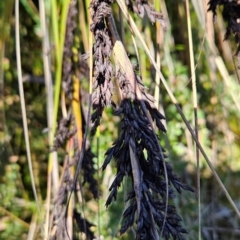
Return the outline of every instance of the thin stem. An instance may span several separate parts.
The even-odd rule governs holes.
[[[100,186],[100,175],[99,170],[100,172],[99,156],[99,152],[100,144],[99,146],[100,140],[100,129],[98,126],[96,134],[97,148],[97,176],[98,186]],[[100,201],[99,196],[100,198],[99,187],[98,190],[98,196],[97,200],[98,210],[98,236],[100,240],[101,233],[101,229],[100,214],[101,210],[100,212]]]
[[[28,234],[26,240],[33,240],[34,238],[35,233],[37,226],[37,224],[36,217],[37,219],[36,215],[33,215],[32,218],[29,228]]]
[[[133,180],[134,189],[137,205],[137,219],[139,219],[141,211],[141,194],[142,176],[141,171],[139,165],[139,161],[134,150],[132,150],[136,148],[135,145],[134,141],[131,138],[129,146],[131,164],[132,168]]]
[[[51,146],[51,128],[53,121],[52,113],[54,108],[53,107],[53,88],[51,72],[50,68],[51,64],[50,58],[48,52],[50,48],[49,38],[48,33],[46,26],[46,21],[45,4],[43,0],[39,0],[39,5],[40,19],[42,31],[43,39],[42,45],[43,53],[44,75],[45,84],[46,88],[47,113],[48,135],[48,141]],[[54,167],[52,172],[53,178],[54,192],[56,193],[57,192],[58,182],[59,181],[58,168],[57,156],[56,152],[50,152],[49,155],[50,162],[53,162]],[[49,222],[50,202],[50,193],[47,193],[45,218],[44,235],[44,239],[47,239],[49,226]],[[53,181],[48,178],[48,182],[52,182]],[[47,190],[51,190],[51,186],[50,188]]]
[[[70,0],[66,0],[64,3],[61,15],[60,28],[60,35],[59,35],[55,33],[55,39],[57,36],[60,38],[54,40],[58,42],[58,50],[56,47],[56,76],[54,100],[54,117],[52,129],[52,142],[53,144],[53,139],[56,129],[56,127],[58,112],[59,101],[61,89],[62,67],[63,57],[63,52],[65,36],[66,28],[66,22],[68,13],[69,5]],[[53,5],[54,9],[55,9],[56,5]],[[56,22],[59,19],[55,19]],[[55,14],[58,14],[55,12],[54,10]],[[57,17],[58,16],[54,17],[57,18]]]
[[[16,223],[17,223],[21,224],[24,228],[29,229],[30,227],[30,225],[29,224],[18,217],[11,212],[4,208],[0,206],[0,209],[1,213],[4,213],[6,217],[7,214],[13,222],[14,221]]]
[[[235,211],[238,217],[240,218],[240,213],[237,207],[222,182],[214,168],[210,160],[206,154],[203,148],[200,143],[196,137],[194,130],[192,128],[188,122],[179,105],[177,104],[175,104],[176,107],[183,120],[187,127],[193,138],[196,143],[197,146],[205,159],[213,174],[220,186],[220,187],[229,201],[231,205]]]
[[[193,43],[191,25],[191,19],[189,7],[189,0],[186,0],[186,4],[187,22],[188,34],[189,46],[190,62],[191,72],[192,84],[193,96],[194,116],[194,121],[196,138],[198,139],[198,107],[197,94],[196,79],[194,58]],[[201,201],[200,178],[201,176],[199,163],[199,150],[195,143],[196,152],[197,172],[197,191],[198,211],[198,239],[201,240]]]
[[[161,42],[161,33],[160,23],[158,22],[156,22],[156,47],[155,45],[156,51],[156,61],[159,67],[161,66],[160,46]],[[157,110],[158,108],[159,110],[160,96],[160,79],[158,75],[156,73],[155,77],[155,81],[156,85],[155,88],[154,97]],[[160,12],[160,1],[155,1],[155,9]]]
[[[89,36],[89,27],[85,20],[85,14],[89,13],[88,12],[88,9],[86,12],[86,9],[84,7],[84,1],[80,0],[78,5],[79,9],[79,24],[81,32],[81,37],[83,44],[85,52],[87,52],[89,48],[89,40],[88,42]]]
[[[50,134],[50,146],[52,146],[54,141],[54,137],[56,129],[58,113],[60,93],[61,91],[62,66],[63,56],[63,51],[65,36],[66,26],[66,22],[69,6],[69,4],[70,0],[66,0],[63,5],[61,13],[60,30],[60,35],[59,32],[58,17],[57,8],[57,4],[56,0],[52,0],[51,2],[52,12],[53,31],[56,53],[56,70],[54,94],[54,104],[53,117],[52,126]],[[56,164],[56,156],[54,159],[54,157],[56,153],[53,153],[49,155],[48,167],[48,177],[51,178],[51,174],[53,175],[54,171],[53,170]],[[54,190],[55,192],[58,186],[58,180],[59,176],[57,174],[57,180],[55,180],[56,176],[53,176],[53,179],[51,180],[54,186]],[[48,185],[49,187],[49,182]]]
[[[30,175],[32,188],[37,207],[39,213],[40,215],[40,205],[37,194],[35,184],[33,173],[32,162],[31,155],[29,138],[27,120],[25,100],[24,93],[22,75],[21,60],[20,45],[20,38],[19,17],[19,0],[15,0],[15,19],[16,19],[15,23],[15,27],[16,47],[16,55],[17,63],[18,81],[20,98],[22,115],[25,142],[26,146],[27,158]]]

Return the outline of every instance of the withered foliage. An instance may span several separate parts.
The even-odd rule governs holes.
[[[73,116],[72,105],[67,105],[68,115],[66,118],[62,118],[59,123],[56,131],[53,149],[55,151],[59,148],[65,148],[67,140],[73,140],[73,144],[74,156],[66,159],[67,162],[63,172],[62,181],[58,191],[54,205],[54,209],[52,214],[53,218],[53,222],[51,228],[51,240],[57,239],[58,240],[62,240],[69,239],[68,231],[66,221],[67,221],[68,203],[69,195],[72,191],[73,195],[80,190],[75,187],[76,183],[70,167],[77,166],[80,160],[81,150],[84,153],[81,168],[81,176],[76,179],[82,181],[82,184],[78,184],[82,186],[87,183],[89,190],[93,195],[94,198],[98,198],[98,183],[94,177],[96,172],[93,160],[94,156],[88,143],[85,149],[80,149],[77,136],[76,135],[77,129],[75,120]],[[87,75],[89,70],[84,61],[79,58],[78,62],[75,64],[73,57],[72,47],[74,46],[74,37],[76,25],[76,20],[75,18],[77,13],[76,2],[78,1],[72,1],[69,6],[64,47],[62,74],[62,84],[63,90],[68,101],[78,101],[73,98],[73,76],[79,77],[79,80]],[[95,238],[90,228],[92,224],[81,216],[75,209],[72,214],[79,229],[78,232],[84,232],[88,240]],[[79,110],[82,120],[82,131],[84,132],[87,123],[86,122],[85,117],[81,108],[81,104],[79,101]],[[75,68],[79,66],[79,70]]]
[[[125,220],[121,227],[120,234],[124,233],[133,225],[136,229],[136,239],[142,240],[153,239],[157,240],[161,230],[165,239],[184,239],[182,234],[187,232],[180,224],[181,218],[177,214],[174,207],[169,204],[165,215],[167,192],[170,199],[175,197],[174,189],[180,193],[182,189],[193,191],[191,187],[182,183],[179,177],[173,173],[172,167],[165,160],[164,149],[161,147],[151,122],[155,122],[158,129],[165,133],[166,131],[164,126],[161,122],[164,118],[155,107],[153,97],[148,94],[140,76],[138,76],[133,66],[128,66],[133,69],[127,74],[116,61],[116,77],[120,91],[122,100],[115,114],[122,117],[119,137],[107,151],[105,160],[102,167],[103,171],[113,158],[117,163],[117,173],[110,187],[110,194],[106,202],[106,206],[110,205],[112,201],[117,199],[118,189],[121,185],[124,177],[130,177],[132,180],[132,187],[126,200],[129,204],[123,215]],[[111,21],[111,3],[114,1],[100,0],[92,0],[91,5],[91,15],[92,19],[91,30],[93,33],[95,42],[93,48],[94,67],[94,81],[93,106],[94,112],[91,119],[94,124],[92,130],[92,134],[96,132],[96,127],[100,124],[100,120],[103,110],[106,105],[113,104],[111,99],[112,95],[112,83],[111,81],[114,76],[113,69],[110,61],[111,51],[115,43],[115,39],[120,39],[114,32],[115,27]],[[164,26],[163,16],[155,11],[153,7],[143,0],[129,0],[127,3],[129,9],[143,17],[145,12],[152,23],[159,19]],[[166,185],[166,176],[168,179],[168,185]],[[108,24],[105,24],[105,18]]]
[[[165,30],[166,27],[163,16],[163,14],[156,11],[148,2],[148,0],[126,0],[126,4],[129,10],[137,14],[142,18],[146,15],[148,15],[147,16],[151,22],[152,23],[156,23],[154,22],[159,21]]]
[[[71,187],[73,183],[73,179],[72,177],[70,168],[72,165],[69,161],[69,159],[67,159],[67,164],[66,164],[62,180],[62,182],[59,188],[57,196],[54,203],[53,217],[52,230],[51,228],[50,240],[65,240],[69,239],[69,235],[68,231],[66,227],[66,218],[67,218],[66,214],[68,199],[68,194],[71,190]],[[81,232],[86,234],[86,239],[90,240],[94,239],[94,235],[90,228],[90,227],[95,226],[89,222],[89,221],[82,217],[80,213],[74,208],[73,213],[73,218],[75,221],[78,228],[77,232]]]
[[[92,23],[90,29],[94,35],[93,54],[94,60],[94,64],[93,68],[94,70],[93,74],[95,80],[93,84],[93,91],[92,100],[94,112],[92,115],[91,119],[94,124],[91,131],[91,134],[94,135],[96,131],[97,126],[100,124],[100,120],[104,107],[112,103],[112,93],[113,85],[111,80],[113,76],[113,68],[110,61],[111,52],[113,47],[110,39],[108,30],[104,20],[104,18],[111,14],[111,9],[110,5],[114,0],[94,0],[90,3]]]
[[[89,189],[92,194],[93,194],[94,198],[98,198],[98,185],[97,181],[94,176],[96,172],[96,170],[94,167],[94,160],[93,162],[94,155],[91,151],[89,144],[87,144],[86,150],[85,150],[82,164],[83,180],[83,185],[87,183],[89,184]],[[64,148],[67,141],[72,138],[74,139],[74,136],[76,132],[75,122],[71,114],[69,114],[67,118],[63,118],[61,119],[55,135],[55,139],[53,149],[55,151],[59,148]],[[76,142],[74,149],[75,153],[73,159],[77,162],[79,158],[80,152],[79,154],[78,143]],[[82,124],[86,124],[85,120]]]
[[[63,82],[63,89],[67,98],[70,100],[76,101],[76,99],[72,99],[73,93],[73,75],[76,75],[79,71],[85,78],[89,70],[85,62],[80,59],[80,53],[79,56],[78,64],[74,65],[73,60],[73,54],[72,49],[74,42],[74,31],[76,27],[76,20],[75,18],[78,12],[76,5],[77,1],[71,1],[68,13],[66,31],[64,47],[62,80]],[[89,185],[89,190],[93,193],[94,198],[98,198],[98,185],[94,175],[96,171],[94,168],[94,164],[93,160],[94,156],[88,143],[88,147],[84,148],[83,164],[82,162],[83,179],[83,184],[88,183]],[[74,136],[76,132],[76,125],[73,118],[70,113],[67,118],[63,118],[60,123],[56,132],[54,144],[54,150],[60,147],[64,147],[66,141],[73,137],[73,138],[78,139]],[[74,157],[76,164],[79,160],[80,150],[77,142],[74,148]],[[78,109],[81,113],[83,121],[82,126],[83,132],[87,123],[84,115],[82,110]],[[76,66],[80,66],[78,71],[75,70]],[[81,92],[78,93],[81,94]]]
[[[235,35],[235,39],[238,45],[237,49],[236,54],[238,58],[238,66],[240,69],[240,2],[237,0],[210,0],[208,4],[209,4],[209,6],[208,11],[212,11],[213,13],[213,18],[215,19],[217,14],[216,10],[218,6],[223,6],[222,15],[227,24],[227,26],[225,36],[225,40],[229,39],[230,35],[233,34]]]
[[[92,0],[90,6],[92,22],[90,28],[94,36],[93,53],[93,88],[92,101],[93,113],[91,117],[93,124],[91,134],[94,135],[99,124],[105,106],[111,105],[116,108],[115,114],[121,118],[119,137],[107,151],[102,168],[104,170],[113,158],[117,163],[117,173],[110,187],[110,194],[106,202],[107,207],[117,198],[118,190],[126,176],[131,179],[132,184],[127,197],[128,206],[123,214],[124,221],[120,230],[120,234],[125,233],[131,226],[136,229],[136,240],[158,239],[161,232],[165,239],[171,238],[180,240],[184,239],[183,234],[187,232],[181,225],[181,218],[176,212],[175,207],[166,202],[166,198],[173,199],[176,192],[181,193],[182,189],[192,191],[191,187],[181,182],[180,178],[173,173],[173,169],[166,160],[167,157],[164,150],[160,144],[160,136],[157,136],[153,127],[153,122],[161,134],[165,134],[166,130],[162,122],[165,117],[155,108],[154,98],[148,94],[141,78],[132,65],[127,69],[132,69],[131,74],[127,73],[122,67],[116,65],[115,73],[111,61],[112,50],[115,44],[108,20],[112,12],[111,5],[114,0]],[[74,191],[74,179],[69,168],[79,163],[80,157],[84,152],[81,168],[81,177],[83,181],[80,186],[87,184],[94,198],[99,198],[99,187],[94,177],[96,171],[94,167],[93,155],[88,141],[87,147],[80,151],[79,144],[75,144],[73,159],[67,158],[67,163],[64,169],[63,178],[55,202],[53,216],[52,239],[67,239],[66,221],[67,203],[69,192]],[[76,5],[72,4],[69,9],[64,49],[63,72],[63,87],[66,96],[71,102],[73,94],[73,76],[86,76],[89,70],[84,60],[79,57],[79,63],[74,65],[72,49],[74,36],[76,9]],[[76,141],[76,124],[71,114],[71,104],[68,108],[69,116],[61,120],[59,124],[55,138],[54,149],[64,146],[65,142],[71,138]],[[159,21],[165,26],[162,14],[156,12],[147,0],[126,0],[128,8],[142,17],[146,14],[152,23]],[[93,239],[92,224],[82,217],[78,211],[73,209],[73,218],[80,231],[85,233],[87,239]],[[112,100],[113,78],[116,78],[121,97],[120,105],[116,107]],[[87,121],[82,107],[82,132],[86,131]],[[81,96],[81,100],[85,101],[87,97]],[[76,66],[81,66],[78,70],[76,75]],[[83,94],[83,90],[78,93]]]
[[[72,183],[73,180],[69,169],[71,165],[68,159],[67,160],[66,167],[65,167],[63,175],[62,182],[60,186],[54,203],[53,216],[53,221],[51,227],[51,229],[50,240],[59,240],[59,239],[63,240],[68,239],[68,235],[66,227],[66,211],[68,198],[68,194],[71,189]]]
[[[143,101],[144,101],[151,106],[152,109],[156,109],[153,96],[147,93],[146,88],[143,83],[142,80],[141,76],[138,75],[135,70],[136,70],[133,65],[134,75],[135,81],[134,86],[131,85],[129,80],[126,76],[126,74],[122,72],[122,70],[117,67],[116,72],[117,70],[116,76],[121,93],[123,98],[129,98],[134,99],[135,97],[136,87],[138,87],[141,93],[141,97]]]
[[[125,221],[122,226],[120,232],[122,234],[135,223],[137,224],[137,235],[136,239],[155,239],[153,234],[156,227],[160,231],[163,224],[165,205],[164,199],[166,196],[166,185],[163,164],[164,160],[159,150],[159,146],[164,153],[164,150],[155,139],[154,132],[149,123],[148,119],[143,111],[141,102],[137,100],[124,99],[115,114],[122,116],[121,125],[121,132],[119,138],[114,142],[112,147],[106,152],[106,158],[103,165],[104,170],[112,159],[117,160],[117,174],[110,188],[110,194],[106,203],[107,207],[114,200],[116,200],[118,190],[124,177],[130,176],[133,184],[134,180],[133,171],[131,163],[129,145],[138,159],[140,171],[139,174],[140,178],[139,183],[140,199],[141,203],[140,214],[137,219],[135,217],[137,209],[137,201],[135,189],[133,185],[126,201],[130,201],[130,205],[123,214]],[[180,225],[181,218],[177,215],[174,207],[169,205],[167,213],[166,222],[163,232],[163,236],[168,240],[171,236],[175,239],[183,239],[182,233],[187,233]],[[170,199],[175,197],[174,191],[171,185],[181,194],[181,189],[192,191],[194,190],[187,185],[182,183],[178,176],[173,173],[172,168],[169,164],[165,162],[167,170],[168,180],[172,184],[168,186],[169,195]],[[144,102],[153,120],[161,131],[166,131],[161,121],[164,117],[155,109],[152,109],[148,102]],[[148,155],[144,154],[145,150]]]
[[[87,149],[85,152],[82,165],[83,173],[83,187],[87,182],[89,185],[89,189],[93,195],[93,196],[96,200],[99,196],[99,192],[98,188],[99,188],[97,180],[94,177],[96,170],[94,167],[94,160],[93,162],[94,154],[89,150],[91,149]]]
[[[57,129],[55,136],[54,145],[53,144],[53,149],[55,152],[58,148],[62,147],[65,147],[66,141],[70,139],[76,133],[76,129],[74,126],[74,119],[72,115],[73,114],[69,114],[66,118],[62,118],[59,123]]]
[[[80,213],[75,209],[74,210],[73,216],[77,224],[80,231],[80,232],[84,232],[86,235],[86,239],[88,240],[92,240],[94,239],[94,235],[90,228],[95,225],[91,223],[82,217]]]
[[[74,40],[74,31],[77,25],[76,26],[75,18],[78,12],[77,13],[76,5],[76,1],[72,1],[69,7],[66,30],[64,46],[63,58],[62,71],[62,84],[64,91],[66,95],[69,99],[72,99],[73,87],[73,78],[74,70],[72,56],[73,56],[72,49],[73,44]]]

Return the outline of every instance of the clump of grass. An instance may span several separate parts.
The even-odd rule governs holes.
[[[118,34],[111,11],[111,5],[112,1],[94,0],[91,3],[91,11],[92,22],[91,29],[94,35],[95,41],[93,49],[94,63],[94,75],[95,79],[94,86],[95,92],[93,95],[93,107],[95,111],[92,116],[92,120],[94,124],[92,132],[93,134],[96,130],[97,125],[99,125],[102,112],[105,106],[111,104],[113,69],[109,59],[113,50],[116,71],[114,76],[117,80],[121,98],[120,105],[116,109],[115,114],[122,117],[121,122],[119,137],[107,151],[105,160],[101,169],[105,170],[112,159],[115,159],[117,163],[117,173],[110,187],[110,194],[106,202],[106,206],[110,205],[112,201],[117,199],[118,189],[122,184],[124,177],[130,177],[132,184],[126,200],[129,205],[122,215],[125,220],[120,229],[120,234],[122,234],[132,227],[136,226],[136,235],[135,239],[158,239],[161,235],[166,239],[172,237],[179,240],[184,239],[182,234],[188,232],[180,225],[181,219],[176,212],[175,207],[169,204],[168,198],[173,199],[175,196],[174,188],[180,194],[182,189],[193,191],[192,187],[182,183],[179,177],[173,173],[172,167],[165,160],[164,150],[159,143],[160,136],[157,137],[152,123],[155,122],[159,130],[165,133],[166,131],[162,121],[164,118],[155,107],[154,99],[151,95],[147,93],[141,78],[132,64],[129,59]],[[139,13],[142,18],[146,12],[152,23],[159,19],[162,21],[162,15],[155,12],[153,8],[145,1],[128,1],[128,7],[134,11]]]
[[[80,58],[80,53],[78,56],[79,58],[76,64],[76,59],[74,60],[73,48],[74,44],[74,36],[76,27],[76,20],[75,18],[77,13],[76,2],[72,2],[69,6],[64,46],[63,62],[62,67],[62,89],[64,93],[63,97],[73,104],[66,104],[64,117],[59,122],[55,136],[53,148],[54,152],[60,148],[65,148],[67,153],[64,164],[61,182],[54,204],[54,209],[52,215],[52,221],[50,239],[71,239],[73,235],[73,226],[75,222],[79,232],[85,233],[87,239],[93,239],[94,235],[90,228],[93,224],[91,223],[77,211],[77,203],[80,201],[79,196],[79,190],[82,194],[82,187],[87,183],[90,191],[95,199],[98,198],[99,192],[98,187],[98,183],[94,177],[96,172],[93,159],[94,155],[91,150],[90,143],[86,144],[87,139],[83,139],[83,135],[82,132],[86,131],[87,121],[81,108],[85,99],[81,99],[80,83],[80,79],[77,78],[79,65],[86,67],[84,69],[80,68],[80,74],[85,75],[88,69]],[[73,201],[72,194],[79,200],[77,202]],[[72,167],[76,166],[76,173],[74,176]],[[79,177],[79,172],[82,172],[82,178]]]

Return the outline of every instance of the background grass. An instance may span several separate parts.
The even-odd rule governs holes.
[[[37,212],[36,203],[33,195],[26,155],[26,149],[23,134],[22,119],[17,81],[18,77],[16,62],[14,0],[0,1],[0,148],[0,239],[42,239],[41,227],[46,218],[45,204],[49,205],[51,214],[55,194],[54,189],[59,183],[57,176],[62,174],[65,150],[59,150],[57,161],[50,153],[55,128],[65,108],[60,104],[63,52],[66,22],[69,1],[47,0],[44,7],[45,11],[44,19],[40,19],[40,10],[38,0],[20,0],[20,33],[23,82],[32,161],[35,184],[42,211],[41,217]],[[212,20],[212,13],[207,12],[207,1],[190,1],[191,26],[193,37],[193,49],[189,49],[185,1],[151,1],[163,14],[168,30],[164,31],[158,23],[152,25],[147,18],[140,19],[136,14],[133,17],[145,41],[150,49],[189,122],[194,125],[189,51],[193,51],[196,67],[195,71],[197,84],[199,139],[226,188],[238,207],[240,206],[239,189],[240,154],[239,101],[239,81],[234,54],[236,50],[234,39],[223,41],[226,26],[219,11],[215,24]],[[239,220],[218,185],[204,159],[200,155],[201,191],[202,239],[240,239]],[[160,82],[160,94],[158,99],[160,110],[166,117],[167,134],[162,139],[162,143],[165,147],[174,170],[189,185],[197,187],[195,150],[192,138],[164,88]],[[123,198],[129,183],[126,181],[116,202],[107,210],[104,205],[108,194],[108,187],[115,173],[114,162],[105,172],[99,171],[101,195],[99,202],[92,199],[91,195],[85,192],[84,211],[85,216],[100,227],[91,227],[96,236],[101,235],[103,239],[119,239],[117,232],[123,209]],[[108,108],[104,111],[99,132],[99,137],[93,138],[90,143],[95,154],[96,170],[103,162],[105,152],[117,138],[119,118],[112,115],[112,109]],[[190,234],[185,239],[197,239],[198,224],[197,220],[198,210],[196,195],[187,193],[177,196],[174,202]],[[76,18],[77,27],[74,33],[74,41],[73,52],[82,54],[89,51],[89,1],[78,1],[79,12]],[[140,67],[144,83],[153,95],[156,88],[156,73],[142,47],[136,38],[140,59]],[[113,6],[114,15],[120,32],[121,26],[124,30],[123,34],[126,49],[132,62],[137,63],[137,58],[130,31],[125,19],[120,17],[116,2]],[[46,97],[46,70],[43,57],[47,54],[50,62],[49,68],[54,90],[54,112],[49,111],[49,103]],[[43,35],[42,28],[43,20],[46,24],[46,32],[49,38],[48,52],[43,52]],[[88,82],[85,77],[81,82],[81,87],[88,90]],[[121,239],[133,239],[131,231]],[[49,191],[49,174],[53,172],[52,180]],[[118,100],[117,90],[112,98]],[[49,122],[49,112],[53,115]],[[82,211],[81,204],[78,211]]]

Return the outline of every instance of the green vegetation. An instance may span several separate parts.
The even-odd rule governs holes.
[[[158,225],[156,219],[147,218],[150,224],[155,223],[151,236],[161,235],[165,213],[165,201],[177,208],[175,213],[168,212],[168,216],[176,217],[172,224],[186,229],[189,234],[181,234],[182,229],[176,239],[239,239],[239,210],[234,209],[233,203],[239,208],[240,137],[239,122],[240,116],[239,53],[235,54],[239,47],[233,38],[234,33],[237,38],[239,33],[232,25],[228,40],[224,41],[228,18],[223,19],[222,12],[238,8],[237,1],[217,7],[215,22],[213,22],[214,0],[208,1],[151,0],[147,1],[129,0],[128,17],[124,13],[124,1],[82,0],[19,0],[19,19],[15,8],[16,0],[0,1],[0,230],[0,239],[106,239],[134,239],[138,236],[149,238],[149,233],[136,225],[146,221],[143,208],[138,209],[138,192],[141,196],[141,206],[146,206],[145,197],[160,201],[155,213],[162,217]],[[195,129],[194,113],[197,107],[198,139],[228,194],[222,188],[208,163],[201,153],[199,159],[196,158],[196,143],[175,105],[180,107],[190,126]],[[27,147],[24,131],[21,103],[23,99],[19,93],[20,72],[18,68],[16,27],[19,20],[19,25],[22,80],[26,112],[27,133],[30,143],[30,153]],[[134,157],[129,156],[132,151],[139,160],[139,173],[145,176],[150,172],[150,176],[156,175],[155,188],[149,185],[147,190],[142,188],[145,183],[138,185],[132,169]],[[171,172],[180,177],[181,181],[175,180],[184,190],[180,195],[171,183]],[[125,222],[131,219],[131,214],[121,217],[127,207],[136,209],[133,227]],[[114,22],[121,40],[124,47],[116,45],[111,27]],[[150,153],[159,152],[159,172],[155,173],[156,159]],[[173,168],[172,172],[168,167],[169,193],[166,192],[166,168],[169,164]],[[172,232],[166,228],[162,234],[168,239],[174,239]],[[140,190],[133,190],[132,199],[126,201],[135,183]],[[131,83],[136,84],[140,94],[131,92]],[[117,179],[121,166],[125,166],[122,180]],[[153,102],[144,96],[146,92],[155,97]],[[156,182],[163,181],[161,196]],[[137,134],[143,132],[149,139],[145,141]],[[116,188],[117,200],[109,197]],[[147,88],[142,88],[136,77],[141,80]],[[168,158],[163,159],[161,153],[163,148]],[[109,190],[109,186],[116,180],[116,187]],[[147,46],[154,62],[150,58],[143,43]],[[134,116],[126,114],[127,105]],[[165,121],[156,113],[157,109],[164,116]],[[152,112],[156,119],[146,118]],[[140,100],[144,100],[147,114]],[[178,223],[177,216],[182,217],[182,222]],[[124,222],[129,230],[123,231]],[[187,191],[192,188],[196,189],[194,193]],[[200,207],[197,196],[200,191]],[[177,197],[172,198],[172,189]],[[104,8],[97,8],[104,2]],[[92,115],[92,122],[89,118],[90,110]],[[157,118],[164,126],[157,124]],[[140,125],[142,120],[147,128]],[[122,133],[125,140],[119,139]],[[119,148],[111,154],[114,147]],[[110,19],[112,11],[114,21]],[[93,94],[91,101],[88,94]],[[29,171],[32,169],[33,180]],[[147,2],[155,8],[150,8]]]

